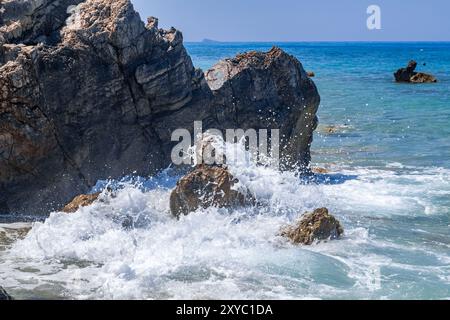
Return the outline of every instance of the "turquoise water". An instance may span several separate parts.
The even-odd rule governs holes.
[[[348,164],[381,166],[391,162],[399,162],[405,165],[420,166],[437,166],[450,168],[450,43],[276,43],[282,48],[299,59],[307,71],[313,71],[317,76],[313,79],[318,87],[322,100],[319,115],[321,123],[325,125],[349,125],[349,129],[340,134],[325,137],[317,136],[313,148],[316,154],[314,160],[318,162],[341,161],[345,160]],[[227,43],[211,44],[187,43],[187,48],[196,66],[205,70],[215,64],[218,60],[251,50],[269,50],[273,43]],[[433,73],[441,81],[436,84],[419,86],[394,83],[393,73],[399,68],[405,66],[412,58],[419,63],[418,71]],[[323,155],[321,151],[337,148],[338,154]]]
[[[360,197],[351,203],[344,198],[338,211],[345,215],[359,217],[357,224],[366,226],[372,239],[380,238],[392,244],[418,249],[410,252],[386,247],[367,249],[367,253],[385,256],[393,261],[382,270],[387,286],[399,286],[394,298],[450,298],[450,292],[450,183],[449,179],[450,159],[450,43],[277,43],[280,47],[300,60],[306,70],[315,72],[314,80],[319,90],[322,100],[319,112],[321,126],[315,136],[313,147],[313,163],[319,166],[328,166],[332,168],[345,168],[354,173],[356,179],[368,179],[367,190],[360,190]],[[273,44],[231,43],[230,44],[191,44],[186,45],[196,66],[205,69],[211,67],[217,60],[250,50],[269,50]],[[396,84],[392,73],[412,59],[419,63],[418,71],[433,73],[439,80],[438,84],[422,85]],[[352,180],[343,183],[341,192],[353,193]],[[436,269],[425,276],[418,266],[426,266]],[[408,271],[395,267],[397,263],[410,263]],[[337,130],[332,134],[327,133],[327,126],[334,126]],[[358,175],[357,171],[364,171],[364,176]],[[440,257],[435,261],[434,254]]]
[[[232,174],[248,187],[264,206],[226,212],[216,208],[202,210],[176,221],[169,214],[169,196],[178,178],[168,170],[155,177],[143,178],[137,183],[123,182],[115,197],[104,195],[101,201],[70,215],[53,212],[45,222],[36,222],[26,238],[7,245],[0,243],[0,284],[16,298],[127,299],[450,299],[450,43],[300,43],[277,44],[301,60],[306,70],[316,72],[315,80],[322,98],[319,114],[320,124],[312,147],[313,165],[327,168],[330,173],[318,175],[314,181],[306,183],[290,172],[283,173],[246,163],[238,163],[230,167]],[[281,227],[295,221],[303,212],[326,206],[343,224],[346,233],[341,240],[321,243],[308,247],[294,247],[278,236]],[[187,47],[196,66],[206,70],[220,59],[250,50],[269,50],[272,44],[230,43],[205,45],[188,42]],[[440,80],[438,84],[410,85],[393,83],[393,72],[411,59],[418,60],[421,71],[430,72]],[[14,228],[23,229],[24,225],[0,224],[0,231],[15,239]],[[132,218],[133,228],[123,228],[122,223]]]

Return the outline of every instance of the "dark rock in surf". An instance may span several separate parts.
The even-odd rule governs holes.
[[[288,238],[293,244],[304,245],[310,245],[317,241],[338,239],[344,232],[344,231],[339,221],[329,213],[328,209],[324,208],[317,209],[312,213],[306,213],[296,225],[287,227],[282,230],[281,236]]]
[[[9,296],[7,292],[1,287],[0,288],[0,301],[13,300],[11,296]]]
[[[314,84],[307,76],[299,62],[279,49],[274,49],[267,53],[250,53],[222,62],[208,73],[209,88],[202,70],[196,70],[184,47],[182,34],[177,29],[159,30],[157,18],[149,18],[147,24],[143,23],[129,0],[52,0],[30,1],[9,0],[2,2],[0,13],[0,213],[46,214],[59,209],[78,194],[85,194],[100,180],[115,179],[131,174],[147,176],[171,165],[171,151],[175,143],[171,141],[171,133],[178,128],[193,130],[194,121],[203,121],[204,128],[280,128],[286,135],[282,142],[283,152],[291,164],[307,165],[310,159],[309,150],[313,131],[317,122],[316,113],[320,98]],[[212,78],[223,73],[222,80]]]
[[[80,195],[76,197],[68,204],[62,209],[62,212],[69,213],[73,213],[77,211],[82,207],[86,207],[91,205],[96,201],[97,201],[101,193],[97,193],[93,194],[85,195]]]
[[[417,66],[417,62],[412,60],[408,64],[406,68],[402,68],[397,71],[394,75],[396,82],[415,83],[436,83],[437,79],[433,76],[429,74],[417,72],[415,70]]]
[[[200,165],[193,171],[184,177],[178,182],[176,187],[173,191],[170,198],[170,206],[172,214],[176,217],[188,214],[202,208],[216,207],[221,208],[236,208],[255,204],[255,200],[249,191],[245,189],[241,191],[236,189],[237,185],[240,182],[232,176],[226,168],[214,166]]]

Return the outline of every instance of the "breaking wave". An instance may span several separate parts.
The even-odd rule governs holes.
[[[392,299],[448,298],[450,290],[450,234],[450,169],[406,167],[396,163],[377,168],[335,166],[332,173],[305,180],[290,172],[280,172],[271,168],[237,161],[229,169],[265,206],[230,211],[216,208],[200,210],[178,221],[170,216],[169,195],[179,177],[170,168],[153,178],[126,178],[121,181],[99,182],[99,188],[107,184],[116,191],[112,194],[103,194],[100,201],[73,214],[54,213],[44,222],[36,222],[27,236],[0,252],[0,278],[2,286],[18,298],[137,299]],[[320,243],[310,247],[296,247],[277,236],[281,227],[296,220],[303,212],[325,206],[343,223],[346,233],[342,240]]]

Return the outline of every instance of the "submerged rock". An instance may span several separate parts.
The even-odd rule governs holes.
[[[305,214],[296,225],[285,228],[281,231],[281,236],[288,238],[292,243],[296,244],[311,245],[316,241],[327,240],[333,240],[339,238],[344,232],[344,231],[339,221],[329,213],[328,209],[324,208],[317,209],[312,213]]]
[[[9,296],[7,292],[1,287],[0,288],[0,301],[11,300],[13,300],[11,296]]]
[[[311,170],[314,174],[326,174],[330,173],[330,170],[327,169],[322,167],[312,167]]]
[[[316,113],[320,98],[313,82],[309,79],[298,60],[279,49],[274,49],[267,53],[249,53],[219,63],[208,74],[208,84],[202,71],[195,69],[184,47],[182,33],[175,29],[163,30],[158,28],[158,19],[151,17],[145,25],[129,0],[47,0],[31,1],[10,0],[2,2],[0,13],[0,213],[46,214],[59,209],[76,195],[89,192],[98,180],[117,179],[129,174],[147,176],[171,165],[171,151],[176,143],[170,140],[174,129],[185,128],[193,132],[193,121],[203,121],[203,129],[253,128],[260,129],[281,128],[283,153],[290,164],[298,164],[307,167],[313,131],[317,122]]]
[[[317,132],[323,135],[334,135],[344,133],[349,130],[353,128],[352,127],[346,124],[341,124],[343,125],[321,125],[317,128]]]
[[[195,211],[200,208],[216,207],[223,208],[233,208],[246,206],[255,204],[255,199],[247,189],[241,190],[237,189],[239,181],[232,176],[225,167],[200,165],[193,171],[184,177],[178,182],[176,187],[173,191],[170,198],[170,207],[172,214],[176,217],[188,214]]]
[[[415,70],[417,66],[417,62],[413,60],[411,60],[408,64],[406,68],[402,68],[397,71],[394,75],[396,82],[417,83],[433,83],[437,82],[437,79],[433,76],[429,74],[423,73],[415,72]]]
[[[97,201],[101,193],[97,193],[93,194],[85,195],[80,195],[76,197],[68,204],[62,209],[62,212],[69,213],[73,213],[77,211],[82,207],[86,207],[91,205],[96,201]]]

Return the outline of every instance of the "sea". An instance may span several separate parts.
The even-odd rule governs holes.
[[[312,166],[325,169],[313,179],[304,179],[291,172],[280,172],[271,168],[238,161],[229,169],[264,205],[230,211],[214,208],[202,210],[177,220],[170,217],[169,196],[179,177],[170,168],[153,177],[125,177],[120,181],[99,182],[99,186],[107,184],[118,190],[114,197],[104,195],[103,200],[69,215],[56,212],[32,222],[18,217],[4,217],[0,229],[0,285],[17,299],[367,299],[450,299],[450,43],[421,42],[415,43],[314,42],[310,43],[208,43],[186,43],[195,66],[206,70],[220,60],[251,50],[269,50],[274,44],[299,59],[306,71],[312,71],[321,97],[319,113],[320,124],[315,134],[312,149]],[[319,242],[311,246],[294,246],[278,235],[281,227],[296,222],[305,212],[325,206],[342,222],[346,234],[339,240]],[[393,73],[412,59],[418,61],[418,71],[431,73],[439,79],[439,83],[415,85],[394,83]],[[124,228],[124,221],[131,221],[133,226]],[[245,149],[238,153],[245,159]]]

